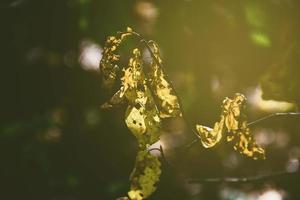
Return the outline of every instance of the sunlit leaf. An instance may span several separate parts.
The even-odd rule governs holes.
[[[133,200],[140,200],[145,199],[151,195],[156,189],[155,185],[158,181],[161,173],[161,169],[160,168],[161,164],[158,158],[152,155],[147,151],[149,150],[143,150],[139,151],[136,158],[135,167],[130,177],[131,183],[131,189],[128,193],[128,196]]]
[[[148,44],[152,47],[155,58],[155,59],[152,60],[151,71],[151,85],[154,91],[154,93],[158,100],[158,106],[160,109],[160,117],[163,118],[171,117],[180,116],[182,115],[180,106],[178,98],[173,90],[173,89],[167,79],[160,65],[162,64],[162,60],[160,54],[158,45],[154,42],[152,41]]]
[[[232,141],[234,144],[234,149],[245,155],[253,158],[254,159],[262,158],[263,160],[265,157],[265,153],[263,149],[257,145],[252,136],[248,127],[245,113],[245,109],[246,97],[241,94],[236,94],[232,100],[227,98],[223,103],[223,108],[224,108],[223,112],[225,117],[225,123],[228,133],[227,137],[227,141]]]
[[[117,63],[117,61],[119,61],[120,56],[116,53],[117,49],[122,42],[126,37],[131,35],[131,33],[127,32],[129,33],[121,33],[116,36],[109,36],[107,39],[103,50],[102,57],[100,64],[100,70],[103,76],[103,84],[106,88],[110,88],[114,85],[117,74],[117,73],[120,69]]]
[[[233,143],[234,149],[245,155],[254,159],[265,158],[265,154],[264,150],[257,145],[253,138],[247,125],[247,121],[245,115],[245,105],[246,99],[244,95],[240,94],[236,94],[233,99],[226,98],[223,102],[221,118],[219,122],[216,122],[213,129],[204,126],[198,125],[196,126],[199,136],[204,147],[209,148],[215,146],[219,142],[220,142],[223,135],[226,136],[226,141]]]
[[[160,164],[159,159],[149,154],[147,148],[151,145],[159,140],[160,132],[160,121],[159,112],[156,106],[150,90],[147,84],[147,80],[143,68],[143,62],[141,56],[140,50],[136,48],[133,51],[133,55],[129,60],[128,66],[123,69],[123,76],[120,78],[121,84],[120,88],[107,103],[102,105],[103,108],[109,108],[126,100],[128,105],[125,114],[125,122],[128,128],[137,139],[140,151],[137,156],[135,167],[130,177],[131,183],[131,189],[128,193],[129,198],[135,200],[141,200],[148,197],[150,195],[156,190],[154,185],[158,182],[160,175]],[[127,29],[130,33],[133,30]],[[115,50],[114,46],[111,51]]]
[[[157,141],[159,138],[160,119],[158,115],[159,113],[152,96],[150,91],[147,85],[144,73],[142,69],[143,67],[143,63],[141,59],[141,55],[138,49],[133,50],[134,57],[130,59],[128,68],[125,71],[125,75],[121,78],[122,82],[122,86],[121,89],[129,103],[131,104],[127,109],[125,116],[125,121],[128,127],[131,131],[137,138],[140,145],[144,146],[146,145],[150,145]]]
[[[212,128],[200,125],[196,125],[196,128],[201,139],[202,144],[205,148],[209,148],[215,146],[221,139],[224,132],[224,118],[223,116],[220,122],[216,122],[213,129]]]
[[[148,147],[158,141],[161,133],[161,124],[162,118],[177,117],[182,115],[179,100],[175,92],[162,67],[162,60],[160,54],[158,45],[153,41],[144,43],[150,46],[152,59],[151,66],[146,69],[139,48],[133,50],[127,66],[123,67],[121,72],[117,64],[120,56],[116,53],[119,46],[127,36],[133,35],[138,36],[131,28],[127,28],[126,32],[118,34],[116,37],[112,36],[108,38],[104,49],[104,53],[100,64],[100,68],[104,78],[103,79],[105,86],[112,87],[115,80],[121,81],[120,87],[110,99],[110,100],[102,105],[102,108],[110,108],[122,103],[127,107],[125,114],[125,122],[128,128],[136,138],[138,143],[139,151],[137,155],[134,169],[130,176],[131,188],[128,194],[129,199],[136,200],[141,200],[150,196],[156,189],[155,185],[159,180],[161,172],[159,159],[149,153]],[[237,93],[233,99],[226,98],[223,102],[220,121],[215,123],[213,128],[200,125],[195,126],[204,147],[209,148],[214,146],[220,142],[223,136],[233,144],[234,149],[245,155],[255,158],[264,158],[264,150],[257,145],[251,136],[244,113],[245,97]],[[126,199],[126,197],[121,198]]]
[[[241,125],[240,129],[233,134],[233,141],[235,142],[234,147],[234,149],[238,151],[242,154],[247,155],[245,156],[251,157],[256,160],[257,159],[265,159],[265,153],[264,149],[258,146],[254,140],[253,136],[251,134],[246,122],[243,122]]]

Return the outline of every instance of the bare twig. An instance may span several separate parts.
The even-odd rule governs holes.
[[[300,117],[300,112],[289,112],[285,113],[274,113],[270,114],[258,119],[248,123],[248,126],[251,126],[266,120],[269,119],[280,116],[292,116],[299,115]]]
[[[249,182],[266,180],[272,178],[284,175],[291,175],[297,173],[297,171],[295,172],[289,172],[285,170],[281,170],[283,171],[279,171],[268,174],[262,174],[254,176],[242,177],[224,177],[220,178],[218,177],[204,178],[190,179],[189,178],[188,183],[194,184],[192,183],[218,183],[222,182],[231,183],[238,183]],[[148,150],[148,152],[155,151],[159,151],[163,160],[169,167],[173,167],[170,163],[166,158],[164,154],[163,147],[162,148],[161,144],[159,148],[152,148]]]
[[[249,182],[256,181],[260,181],[265,179],[269,179],[275,177],[277,177],[282,175],[293,174],[297,172],[288,172],[284,170],[282,171],[276,172],[268,174],[262,175],[253,176],[249,177],[233,177],[215,178],[207,178],[195,179],[191,179],[187,182],[192,183],[199,183],[216,182],[221,182],[234,183]]]

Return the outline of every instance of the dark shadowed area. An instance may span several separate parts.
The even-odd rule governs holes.
[[[247,114],[249,122],[274,112],[299,112],[300,101],[300,1],[296,0],[231,0],[160,0],[147,1],[141,0],[6,0],[1,3],[2,24],[1,33],[1,72],[0,171],[0,199],[9,200],[111,200],[125,195],[130,188],[129,176],[133,167],[137,149],[136,140],[124,124],[124,107],[103,112],[100,107],[112,94],[101,87],[101,74],[98,68],[106,37],[131,27],[145,38],[154,40],[160,45],[165,69],[173,83],[182,102],[185,113],[190,124],[200,124],[211,126],[219,119],[221,103],[226,96],[231,97],[238,92],[247,96]],[[162,160],[162,175],[156,191],[149,199],[156,200],[205,200],[209,199],[232,200],[299,200],[300,176],[299,168],[300,152],[300,116],[280,116],[256,124],[250,128],[258,143],[266,149],[266,160],[256,161],[245,157],[234,151],[232,147],[224,142],[211,149],[204,149],[199,141],[188,148],[183,148],[193,140],[193,134],[182,119],[165,120],[160,143],[163,147],[166,160]],[[124,52],[133,50],[130,42],[122,48]],[[143,56],[149,56],[149,52],[145,51]],[[238,181],[234,178],[245,178]]]

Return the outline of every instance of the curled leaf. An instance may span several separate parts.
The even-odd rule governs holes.
[[[246,122],[243,122],[240,129],[234,133],[234,137],[233,140],[235,143],[234,145],[234,149],[238,151],[242,154],[247,155],[245,156],[251,157],[256,160],[257,159],[265,159],[265,153],[264,149],[258,146],[254,140],[251,134]]]
[[[225,118],[225,124],[229,132],[232,131],[236,131],[239,127],[239,119],[242,119],[244,114],[245,113],[241,113],[241,110],[243,110],[245,106],[246,99],[244,95],[237,93],[233,99],[225,98],[225,99],[222,106],[223,108],[223,115]]]
[[[223,103],[223,111],[225,118],[225,123],[228,133],[227,137],[227,141],[232,141],[234,144],[234,149],[245,155],[254,159],[265,159],[265,153],[264,149],[258,146],[255,141],[248,127],[245,112],[245,108],[246,98],[244,95],[237,93],[232,100],[227,98]]]
[[[219,122],[216,122],[213,129],[204,126],[198,125],[196,126],[199,136],[204,147],[208,148],[212,147],[221,141],[222,135],[226,135],[226,140],[234,144],[234,149],[245,155],[254,159],[265,158],[265,153],[263,149],[257,145],[252,136],[248,127],[247,122],[245,115],[245,105],[246,99],[244,95],[237,93],[233,99],[226,98],[223,102],[221,118]]]
[[[150,75],[150,84],[153,89],[154,94],[157,98],[160,110],[160,117],[163,118],[171,117],[182,116],[181,110],[178,98],[175,94],[175,92],[168,81],[166,76],[163,71],[161,67],[162,61],[158,45],[154,42],[152,41],[148,43],[152,47],[153,51],[154,59],[152,59]]]
[[[146,198],[155,191],[155,185],[158,181],[161,173],[159,159],[148,153],[147,147],[159,140],[160,132],[160,124],[161,120],[159,115],[159,111],[155,103],[153,96],[143,69],[143,62],[141,56],[140,50],[136,48],[133,51],[133,55],[129,60],[128,66],[123,69],[123,75],[120,79],[121,83],[120,89],[113,95],[109,101],[102,105],[102,108],[110,108],[122,102],[127,102],[127,108],[125,114],[125,123],[129,129],[137,139],[139,146],[139,151],[136,160],[135,167],[130,177],[131,183],[131,189],[128,193],[129,199],[140,200]],[[108,47],[105,49],[106,57],[102,58],[100,66],[106,80],[110,83],[116,79],[116,73],[111,65],[115,60],[111,59],[112,54],[120,43],[124,37],[131,34],[132,30],[127,27],[127,33],[122,34],[118,39],[114,37],[108,39],[107,44]]]
[[[120,81],[120,88],[110,99],[110,100],[102,105],[102,108],[110,108],[123,102],[127,107],[125,114],[125,122],[128,128],[136,138],[139,146],[134,169],[130,175],[131,187],[127,197],[122,197],[121,199],[141,200],[150,196],[156,189],[156,184],[159,180],[161,173],[161,164],[157,157],[150,154],[147,148],[154,143],[158,141],[161,133],[160,131],[162,118],[177,117],[182,115],[179,99],[170,81],[162,68],[162,61],[158,46],[154,41],[146,42],[143,38],[142,40],[151,51],[152,61],[150,66],[145,74],[144,63],[142,59],[140,50],[137,48],[133,50],[132,56],[129,60],[128,66],[121,68],[117,65],[120,57],[117,53],[119,47],[126,37],[133,35],[141,37],[128,27],[126,32],[120,33],[116,36],[111,36],[107,39],[100,64],[100,69],[103,75],[103,80],[104,86],[111,88],[116,80]],[[233,99],[226,98],[223,102],[221,116],[219,121],[215,123],[213,128],[200,125],[196,125],[198,134],[204,147],[209,148],[214,146],[220,142],[222,138],[233,144],[234,149],[245,155],[256,159],[265,157],[264,150],[256,144],[250,132],[245,115],[245,106],[246,98],[241,94],[236,94]]]
[[[129,60],[129,66],[126,70],[123,78],[121,78],[122,82],[122,86],[121,89],[130,104],[127,109],[125,116],[125,121],[128,127],[131,131],[137,138],[140,146],[151,145],[159,139],[160,131],[160,122],[159,113],[151,93],[146,83],[145,76],[142,69],[142,64],[140,51],[137,49],[133,50],[134,57]]]
[[[209,148],[215,146],[221,139],[224,132],[224,117],[221,117],[221,118],[220,122],[216,122],[213,129],[212,128],[200,125],[196,125],[196,128],[199,135],[201,139],[202,144],[205,148]]]
[[[144,87],[145,78],[142,71],[142,64],[140,52],[138,49],[134,49],[133,52],[133,56],[129,61],[128,67],[125,69],[123,69],[124,75],[120,78],[121,82],[121,86],[120,88],[113,96],[110,100],[101,106],[103,108],[110,108],[120,103],[125,99],[127,99],[131,104],[135,104],[135,102],[137,98],[137,91],[138,85]]]
[[[120,57],[121,56],[116,53],[117,49],[126,37],[132,35],[130,34],[132,33],[129,32],[125,33],[120,33],[116,36],[108,36],[102,53],[102,58],[100,62],[100,70],[103,76],[103,85],[107,88],[111,88],[114,84],[116,79],[117,73],[120,69],[117,63],[117,60],[118,62]]]

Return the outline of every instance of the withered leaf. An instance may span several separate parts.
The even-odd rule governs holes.
[[[134,200],[141,200],[147,198],[154,192],[161,173],[159,160],[148,152],[148,147],[159,140],[160,134],[161,119],[165,118],[182,116],[182,113],[179,100],[170,81],[162,68],[162,61],[158,45],[152,41],[147,43],[152,50],[152,60],[150,68],[145,75],[144,67],[144,63],[142,59],[140,50],[137,48],[133,50],[133,54],[129,61],[128,66],[121,68],[117,65],[120,57],[117,53],[119,46],[128,36],[137,35],[131,28],[127,28],[126,32],[113,36],[108,37],[104,49],[102,59],[100,63],[100,69],[103,75],[103,82],[106,87],[111,88],[114,84],[115,80],[119,77],[121,84],[119,89],[111,98],[108,102],[102,105],[102,108],[110,108],[121,103],[125,102],[127,107],[125,114],[125,122],[128,128],[137,139],[139,146],[139,151],[137,155],[134,169],[130,176],[131,188],[128,194],[128,198]],[[246,98],[241,94],[236,94],[233,99],[226,98],[223,102],[221,116],[219,121],[215,123],[213,128],[200,125],[195,125],[202,144],[206,148],[210,148],[218,144],[224,136],[227,141],[233,144],[233,148],[243,154],[254,159],[265,158],[265,151],[257,145],[252,136],[248,127],[245,115],[245,104]],[[120,75],[122,71],[123,75]]]
[[[123,101],[124,97],[125,98],[132,104],[134,104],[136,99],[137,99],[137,93],[136,89],[138,84],[144,84],[145,80],[144,81],[145,78],[142,71],[142,62],[140,56],[140,52],[138,49],[134,49],[133,52],[133,58],[130,58],[128,66],[126,69],[123,69],[124,73],[123,77],[120,78],[121,82],[121,86],[120,88],[113,96],[109,101],[101,106],[103,108],[109,108]]]
[[[154,55],[156,59],[152,59],[150,74],[150,84],[153,89],[154,94],[158,100],[158,106],[160,109],[160,117],[163,118],[171,117],[182,116],[181,110],[178,97],[175,94],[175,92],[168,81],[166,76],[163,71],[161,67],[162,61],[160,54],[158,45],[154,42],[153,41],[149,42],[149,46],[151,46],[153,50],[153,55]]]
[[[128,193],[129,198],[133,200],[140,200],[145,199],[151,195],[156,189],[155,183],[156,184],[159,180],[159,178],[161,174],[161,164],[158,158],[152,155],[147,151],[149,150],[140,150],[137,155],[134,169],[130,175],[131,187],[130,191]]]
[[[109,108],[125,100],[128,104],[125,115],[125,123],[129,129],[137,139],[139,146],[139,152],[137,156],[135,167],[130,177],[131,183],[131,189],[128,193],[129,199],[140,200],[146,198],[155,191],[155,185],[158,181],[161,173],[159,160],[148,152],[147,147],[159,140],[160,132],[160,124],[161,120],[159,114],[158,108],[155,104],[154,100],[146,79],[143,69],[143,63],[141,57],[140,49],[134,49],[132,58],[130,58],[127,68],[123,69],[124,75],[120,78],[121,82],[121,87],[113,96],[110,101],[102,105],[102,107]]]
[[[118,60],[119,62],[120,55],[119,55],[115,52],[122,42],[126,37],[132,35],[130,34],[132,33],[129,32],[125,33],[121,33],[117,34],[117,36],[108,36],[102,53],[102,58],[100,62],[100,72],[102,73],[103,77],[103,86],[110,89],[114,85],[116,78],[118,70],[119,72],[119,67],[117,63]]]
[[[223,102],[222,108],[222,112],[220,121],[215,123],[214,129],[207,127],[199,125],[196,126],[199,136],[204,147],[208,148],[212,147],[221,141],[222,135],[226,135],[226,141],[233,143],[234,149],[245,155],[254,159],[265,158],[265,153],[263,149],[257,145],[252,136],[248,127],[247,122],[245,115],[245,105],[246,99],[244,95],[237,93],[233,99],[226,98]]]
[[[125,119],[127,126],[137,138],[139,143],[141,146],[150,145],[158,140],[159,138],[160,119],[158,115],[159,113],[152,96],[150,91],[146,83],[145,76],[142,69],[142,64],[140,52],[137,48],[133,51],[134,57],[129,60],[129,67],[125,70],[129,73],[125,73],[122,79],[122,86],[125,96],[130,104],[131,104],[128,108],[125,117]]]
[[[265,159],[265,153],[264,149],[258,146],[254,140],[252,134],[251,136],[250,131],[248,127],[247,128],[247,123],[248,122],[244,121],[241,126],[240,130],[236,131],[233,136],[233,141],[235,142],[234,147],[234,149],[238,151],[242,154],[247,155],[245,156],[251,157],[256,160],[257,159]]]
[[[221,140],[222,136],[224,133],[224,117],[221,117],[221,118],[220,122],[216,122],[213,129],[212,128],[200,125],[196,125],[196,128],[199,135],[201,139],[202,144],[205,148],[209,148],[215,146]]]
[[[154,102],[151,92],[148,87],[143,69],[143,63],[141,59],[141,52],[137,49],[133,49],[133,57],[129,61],[128,67],[124,71],[124,75],[121,79],[121,87],[119,91],[111,98],[109,102],[105,103],[102,107],[111,107],[115,104],[119,103],[125,98],[129,104],[125,114],[125,121],[127,126],[131,131],[137,138],[140,145],[144,146],[148,144],[150,145],[155,142],[159,139],[159,132],[160,122],[159,113],[157,108]]]

